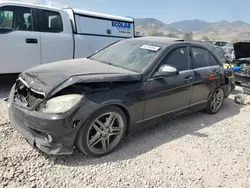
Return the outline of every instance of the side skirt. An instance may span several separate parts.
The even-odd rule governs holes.
[[[132,133],[140,131],[149,127],[154,126],[158,124],[161,124],[167,121],[168,120],[180,117],[181,115],[185,115],[190,114],[195,112],[200,111],[205,109],[207,105],[207,101],[204,101],[204,102],[194,105],[188,107],[177,111],[168,113],[164,115],[158,117],[143,121],[141,121],[131,125],[129,129],[129,133],[134,132]]]

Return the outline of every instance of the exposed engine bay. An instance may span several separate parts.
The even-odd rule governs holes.
[[[241,84],[242,82],[246,82],[244,83],[249,82],[250,84],[250,59],[249,61],[243,60],[241,61],[237,61],[236,64],[242,67],[242,69],[236,72],[235,73],[235,81],[237,84]]]

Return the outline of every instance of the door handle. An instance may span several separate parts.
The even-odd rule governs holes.
[[[188,76],[187,77],[186,76],[184,80],[185,82],[189,82],[194,78],[192,76]]]
[[[34,38],[26,38],[26,43],[38,43],[38,40]]]

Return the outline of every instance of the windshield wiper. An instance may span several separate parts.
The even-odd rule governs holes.
[[[119,65],[111,63],[112,62],[102,61],[104,60],[99,60],[92,59],[92,60],[98,61],[102,63],[110,65],[115,67],[119,67],[125,69],[127,69]],[[91,59],[90,57],[89,59]]]
[[[121,68],[125,69],[127,69],[122,66],[116,64],[110,63],[107,64],[112,66]]]
[[[134,72],[136,72],[136,71],[129,69],[120,65],[114,64],[110,62],[107,62],[102,60],[98,60],[90,58],[87,59],[89,59],[103,63],[109,65],[116,67],[117,67],[127,70]]]

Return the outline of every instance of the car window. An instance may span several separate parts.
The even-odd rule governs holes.
[[[210,60],[208,51],[202,48],[196,47],[192,47],[192,51],[196,66],[196,68],[200,68],[210,66]]]
[[[223,58],[226,53],[224,50],[218,47],[216,49],[216,54],[220,57],[218,58]]]
[[[18,30],[19,31],[32,31],[34,30],[33,23],[33,18],[31,9],[26,7],[9,6],[5,6],[0,8],[0,31],[1,33]]]
[[[42,10],[38,10],[39,19],[40,23],[40,30],[41,32],[45,32],[58,33],[63,31],[63,25],[61,16],[59,12],[54,11]]]
[[[217,61],[213,55],[209,53],[210,60],[211,66],[213,66],[218,65]]]
[[[165,64],[171,65],[172,66],[176,68],[177,68],[178,71],[182,71],[190,69],[189,62],[188,48],[186,47],[183,47],[175,49],[174,50],[169,53],[171,54],[167,54],[165,58],[164,57],[162,64],[161,62],[161,66]]]

